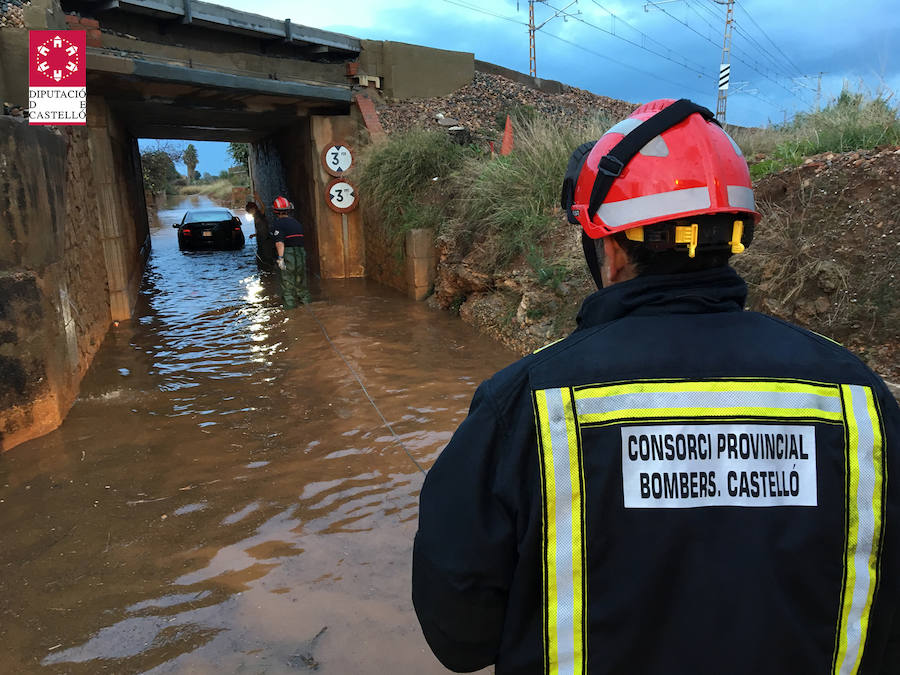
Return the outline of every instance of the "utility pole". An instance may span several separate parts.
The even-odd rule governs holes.
[[[548,0],[529,0],[529,41],[530,75],[537,78],[536,63],[536,47],[535,36],[536,32],[540,30],[548,23],[555,18],[562,16],[565,21],[567,16],[566,12],[572,5],[577,4],[577,0],[573,0],[561,10],[557,10],[554,14],[539,25],[535,25],[535,20],[534,7],[535,3],[546,3]]]
[[[730,75],[730,57],[732,34],[734,0],[715,0],[716,4],[726,5],[726,19],[719,79],[716,119],[724,125],[726,120],[726,108],[728,87]]]
[[[818,75],[817,87],[816,94],[816,112],[820,112],[821,91],[822,79],[822,75],[826,73],[820,71]]]
[[[529,47],[530,69],[530,74],[532,77],[536,77],[536,49],[535,36],[536,30],[535,23],[534,4],[535,0],[529,0]]]

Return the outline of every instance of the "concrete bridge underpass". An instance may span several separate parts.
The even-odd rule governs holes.
[[[334,142],[357,148],[381,132],[374,103],[384,97],[398,100],[446,95],[471,82],[475,68],[474,55],[396,43],[363,40],[194,0],[33,0],[25,12],[25,27],[0,29],[0,100],[28,104],[28,29],[87,31],[87,127],[34,127],[0,115],[0,202],[6,211],[7,224],[0,233],[0,423],[0,451],[56,428],[71,406],[81,380],[112,322],[131,318],[151,242],[137,139],[146,138],[249,142],[251,186],[269,205],[277,194],[289,197],[307,227],[310,271],[326,279],[366,276],[366,249],[361,209],[339,214],[326,203],[327,187],[333,177],[324,170],[321,153]]]

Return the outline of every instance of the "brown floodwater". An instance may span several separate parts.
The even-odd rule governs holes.
[[[277,299],[277,280],[256,270],[254,239],[241,251],[181,253],[171,224],[202,197],[169,205],[153,228],[153,251],[143,282],[135,319],[111,329],[82,385],[81,393],[63,426],[0,457],[0,673],[362,673],[446,673],[429,652],[409,601],[411,548],[423,475],[463,417],[477,383],[514,359],[514,355],[456,319],[371,282],[360,280],[314,283],[312,305],[285,313]]]

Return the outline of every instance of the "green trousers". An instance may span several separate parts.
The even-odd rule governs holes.
[[[298,302],[309,303],[311,299],[308,288],[308,280],[306,264],[306,253],[304,247],[286,247],[284,251],[284,258],[285,268],[281,273],[281,282],[284,307],[290,309],[296,307]]]

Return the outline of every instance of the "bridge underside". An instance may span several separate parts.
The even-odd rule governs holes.
[[[295,123],[298,118],[311,115],[345,115],[349,113],[350,88],[306,83],[276,81],[212,71],[206,71],[91,54],[87,91],[104,97],[110,107],[120,118],[131,135],[136,137],[249,142],[258,141]]]

